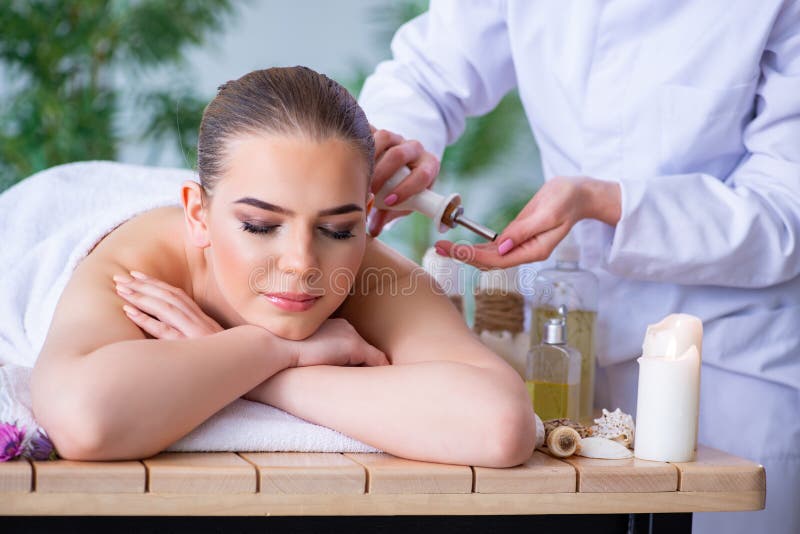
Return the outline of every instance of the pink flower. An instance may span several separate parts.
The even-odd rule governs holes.
[[[7,461],[17,457],[23,452],[22,443],[24,436],[24,432],[15,425],[8,423],[0,423],[0,461]]]

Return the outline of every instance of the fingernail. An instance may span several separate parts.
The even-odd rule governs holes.
[[[132,270],[130,272],[133,277],[140,280],[143,280],[149,278],[145,274],[138,271]]]
[[[122,306],[124,307],[123,308],[126,313],[130,315],[135,316],[139,314],[138,310],[126,304]]]
[[[125,275],[116,274],[112,276],[113,280],[118,283],[129,283],[133,281],[134,280],[130,277],[126,275]]]
[[[392,205],[397,201],[398,197],[398,195],[393,193],[384,198],[384,204],[391,206]]]
[[[499,255],[503,255],[513,248],[514,245],[512,240],[510,239],[506,239],[499,245],[498,250]]]
[[[130,288],[124,286],[116,285],[116,290],[121,293],[130,295],[134,293],[133,292]]]

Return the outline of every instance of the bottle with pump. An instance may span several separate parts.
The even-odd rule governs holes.
[[[579,247],[570,232],[559,244],[554,251],[555,267],[540,271],[534,282],[534,293],[531,314],[531,344],[536,345],[542,341],[541,335],[545,324],[550,318],[559,317],[558,308],[566,305],[567,343],[581,353],[581,377],[580,406],[577,420],[585,424],[590,424],[594,415],[593,408],[595,377],[595,331],[598,297],[598,279],[594,274],[579,267],[580,255]]]
[[[544,324],[541,343],[532,347],[528,354],[525,380],[536,413],[543,420],[567,418],[577,421],[579,412],[581,369],[581,355],[577,350],[567,344],[567,308],[561,305],[558,318],[549,318]]]

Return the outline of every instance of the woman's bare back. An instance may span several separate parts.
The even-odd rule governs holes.
[[[48,333],[35,365],[35,374],[44,374],[65,363],[67,359],[87,354],[104,345],[127,339],[144,339],[150,337],[128,319],[121,306],[126,302],[117,295],[112,277],[116,274],[127,274],[131,269],[151,273],[174,286],[191,291],[187,284],[189,278],[183,251],[182,208],[178,206],[156,208],[140,214],[119,225],[100,240],[83,260],[75,268],[56,306]]]

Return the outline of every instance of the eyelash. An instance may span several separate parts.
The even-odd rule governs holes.
[[[245,231],[255,234],[270,234],[279,225],[263,226],[254,225],[243,220],[241,228]],[[350,231],[337,232],[319,228],[323,233],[333,239],[338,240],[343,240],[355,237]]]

